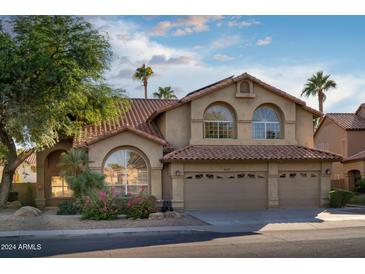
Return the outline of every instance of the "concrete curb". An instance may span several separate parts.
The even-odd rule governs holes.
[[[132,234],[147,235],[151,235],[161,233],[187,233],[202,232],[225,233],[258,233],[274,231],[312,230],[317,229],[328,229],[360,227],[365,227],[365,220],[351,220],[341,221],[333,220],[335,221],[313,222],[302,222],[280,223],[252,223],[244,225],[213,225],[191,226],[175,226],[153,227],[120,228],[102,229],[69,230],[44,230],[22,231],[0,231],[0,238],[21,237],[46,238],[96,236],[127,236]]]

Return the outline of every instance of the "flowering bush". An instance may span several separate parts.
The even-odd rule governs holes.
[[[85,196],[83,202],[82,214],[81,219],[103,220],[112,220],[116,219],[118,214],[118,210],[114,203],[114,193],[100,190],[96,192],[90,192],[89,196]]]
[[[148,218],[150,213],[156,212],[157,211],[156,206],[156,199],[154,196],[141,194],[140,195],[135,197],[128,201],[127,208],[128,208],[127,213],[128,218],[139,219]]]

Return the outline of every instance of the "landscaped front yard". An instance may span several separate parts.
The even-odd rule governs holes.
[[[31,217],[14,216],[15,209],[4,209],[0,211],[0,231],[36,230],[50,230],[73,229],[91,229],[114,228],[139,227],[173,226],[207,225],[205,223],[187,214],[182,214],[182,218],[166,218],[159,220],[153,220],[145,219],[137,220],[121,219],[106,221],[82,220],[80,219],[80,215],[56,215],[57,209],[46,209],[41,216]]]

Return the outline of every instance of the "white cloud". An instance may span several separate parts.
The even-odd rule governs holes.
[[[298,64],[274,66],[254,66],[246,68],[247,72],[266,82],[291,94],[305,101],[310,106],[318,110],[318,98],[314,97],[300,97],[302,90],[307,79],[318,71],[323,70],[327,73],[332,69],[329,65],[321,63],[312,63],[310,64]],[[331,78],[336,81],[338,88],[327,91],[327,100],[325,101],[324,108],[325,112],[352,112],[356,110],[357,106],[361,102],[365,102],[365,94],[362,92],[365,88],[365,80],[361,75],[343,74],[337,73],[339,74],[332,74]],[[359,100],[354,100],[355,97]]]
[[[242,28],[248,27],[256,25],[260,25],[261,23],[255,19],[251,19],[249,20],[241,20],[243,21],[237,20],[232,20],[227,22],[227,26],[231,27],[235,27]]]
[[[259,46],[263,46],[268,45],[272,43],[272,38],[268,36],[262,39],[258,39],[256,42],[256,45]]]
[[[202,16],[193,15],[189,16],[185,16],[177,19],[173,21],[162,21],[155,26],[151,34],[158,36],[162,36],[170,34],[177,36],[187,35],[192,33],[199,32],[208,31],[209,27],[208,23],[211,21],[221,20],[222,16]],[[176,29],[171,33],[169,32],[173,29]]]
[[[220,38],[219,38],[212,43],[211,47],[215,49],[218,48],[225,48],[242,43],[242,38],[237,35],[231,35],[227,36],[224,36]]]
[[[224,54],[215,54],[213,57],[214,60],[221,61],[223,62],[235,60],[235,57]]]
[[[130,97],[143,97],[143,92],[140,83],[133,80],[131,76],[136,68],[145,62],[152,62],[155,74],[151,79],[149,85],[149,95],[157,90],[158,86],[173,86],[179,98],[191,91],[212,83],[231,75],[236,75],[247,72],[262,80],[295,96],[299,97],[307,78],[317,71],[322,70],[328,73],[332,70],[331,64],[323,63],[286,63],[279,65],[264,65],[241,63],[228,64],[224,63],[212,65],[203,63],[200,56],[192,49],[168,47],[154,41],[136,25],[122,20],[109,20],[104,17],[94,17],[89,19],[101,32],[108,36],[115,56],[111,65],[111,69],[105,76],[108,83],[115,87],[126,89]],[[338,83],[338,88],[331,90],[327,93],[327,100],[324,106],[326,111],[338,111],[353,112],[361,102],[365,102],[365,80],[361,74],[357,75],[338,73],[331,76]],[[317,98],[313,97],[308,98],[302,97],[313,108],[318,108]],[[204,47],[201,53],[205,55],[209,48]]]

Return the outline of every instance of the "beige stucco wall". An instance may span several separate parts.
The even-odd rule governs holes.
[[[304,145],[304,146],[312,148],[314,146],[313,135],[314,132],[313,127],[313,115],[297,105],[296,110],[296,137],[298,144]]]
[[[347,131],[347,142],[348,146],[347,150],[348,156],[354,155],[355,154],[363,150],[365,150],[365,131]]]
[[[14,175],[13,182],[14,183],[36,183],[36,173],[33,169],[32,171],[32,165],[29,164],[25,162],[23,162],[16,170]],[[0,166],[0,181],[2,177],[3,167],[4,166]]]
[[[166,137],[168,141],[174,142],[176,147],[181,147],[185,145],[189,136],[189,129],[191,133],[190,140],[190,144],[217,144],[221,145],[228,144],[298,144],[313,147],[313,135],[312,114],[302,108],[291,101],[275,94],[255,84],[253,86],[255,98],[240,98],[236,97],[236,83],[230,86],[194,100],[177,109],[167,111],[165,116],[160,118],[158,124]],[[203,116],[207,107],[214,102],[224,102],[230,105],[236,114],[237,128],[236,138],[232,139],[203,139]],[[283,122],[284,134],[283,139],[277,140],[254,140],[251,136],[251,121],[254,110],[262,104],[270,104],[275,106],[280,110]],[[190,114],[190,127],[188,123]]]
[[[329,119],[325,119],[322,125],[316,133],[314,137],[314,143],[316,148],[324,149],[329,151],[340,155],[347,158],[347,135],[346,131],[337,125]],[[334,162],[332,165],[332,172],[331,179],[344,179],[344,173],[343,164],[339,162]]]
[[[191,122],[190,115],[190,102],[181,106],[171,110],[164,113],[158,117],[157,122],[158,125],[166,140],[172,145],[177,148],[179,148],[188,145],[190,140],[190,120]]]
[[[88,147],[89,161],[89,168],[98,172],[102,172],[103,162],[108,154],[115,149],[123,147],[131,147],[137,149],[145,155],[149,163],[149,168],[151,192],[156,198],[161,199],[162,197],[162,164],[160,161],[163,155],[163,150],[162,145],[154,142],[130,132],[124,132],[93,144]]]

